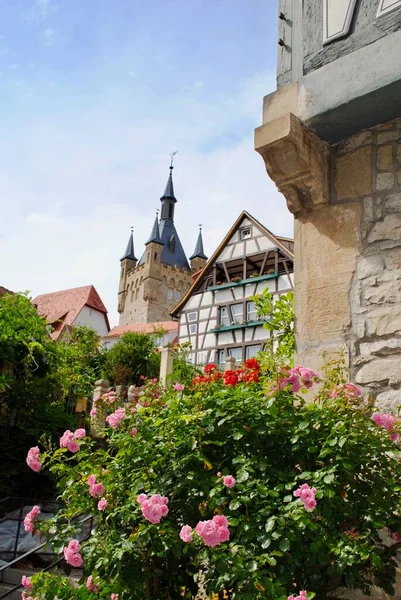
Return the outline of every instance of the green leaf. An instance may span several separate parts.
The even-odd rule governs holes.
[[[241,505],[241,503],[237,500],[232,500],[234,501],[230,502],[229,509],[234,511],[238,509]]]
[[[268,533],[274,529],[275,525],[275,517],[271,517],[273,518],[269,519],[265,525],[265,529],[267,533]]]
[[[334,474],[333,473],[326,475],[324,478],[324,482],[327,484],[329,484],[333,482],[335,478]]]
[[[243,436],[244,438],[244,433],[239,431],[236,432],[232,435],[234,436],[232,436],[234,440],[240,440]]]
[[[288,538],[284,538],[280,541],[279,546],[280,550],[284,552],[288,551],[288,550],[290,547],[290,541]]]

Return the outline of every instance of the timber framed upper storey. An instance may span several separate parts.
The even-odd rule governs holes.
[[[263,326],[263,321],[259,320],[251,297],[267,288],[275,295],[293,290],[293,239],[275,236],[245,210],[239,217],[180,303],[171,314],[175,318],[179,319],[179,343],[190,342],[192,347],[190,357],[191,361],[200,365],[211,361],[222,364],[227,356],[232,356],[240,363],[257,354],[270,334]]]

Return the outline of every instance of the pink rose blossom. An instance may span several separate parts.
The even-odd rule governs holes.
[[[173,387],[174,390],[180,392],[182,392],[184,390],[185,386],[177,382]]]
[[[81,439],[85,437],[86,436],[86,432],[84,428],[80,428],[76,430],[75,429],[74,435],[73,433],[75,439]]]
[[[221,474],[220,470],[218,473],[217,471],[217,477],[219,477],[220,478],[222,474]]]
[[[32,447],[28,452],[26,460],[27,465],[33,470],[33,471],[38,472],[40,471],[42,466],[40,452],[38,447]]]
[[[372,420],[379,426],[385,428],[387,431],[391,430],[394,425],[396,421],[395,417],[393,415],[385,413],[374,413],[372,416]]]
[[[119,600],[119,594],[112,593],[110,599],[111,600]]]
[[[227,525],[228,523],[226,518],[221,515],[215,515],[212,520],[200,521],[194,530],[207,546],[212,547],[225,542],[229,539],[230,535]]]
[[[86,585],[86,586],[88,590],[93,592],[96,593],[98,592],[98,588],[93,582],[93,576],[91,575],[87,578]]]
[[[287,600],[307,600],[307,594],[305,590],[301,590],[298,596],[292,596],[294,595],[288,596]]]
[[[98,502],[97,506],[100,511],[104,511],[106,508],[108,504],[107,500],[104,498],[100,498],[102,499]]]
[[[189,543],[193,541],[193,535],[192,528],[188,525],[184,525],[181,529],[181,530],[179,535],[181,540],[187,543]]]
[[[147,495],[143,493],[142,492],[139,496],[138,494],[137,501],[140,505],[141,504],[147,499]]]
[[[400,539],[400,537],[397,531],[391,533],[391,538],[396,542],[398,542]]]
[[[316,492],[316,488],[312,488],[307,484],[303,484],[293,493],[295,497],[299,497],[303,504],[305,509],[309,512],[313,511],[317,507],[317,503],[315,499]]]
[[[63,549],[64,557],[67,563],[73,567],[77,568],[81,567],[83,563],[83,559],[80,553],[79,554],[80,546],[79,541],[74,539],[69,542],[68,546]]]
[[[113,429],[117,428],[122,420],[126,418],[126,415],[125,408],[119,408],[113,413],[106,417],[106,420]]]
[[[234,487],[236,483],[236,479],[231,475],[228,475],[223,477],[223,485],[229,488],[233,488]]]
[[[90,495],[94,498],[100,497],[104,494],[105,490],[104,484],[100,483],[96,483],[91,486],[90,485],[89,491]]]
[[[131,408],[130,410],[131,414],[134,414],[132,415],[136,414],[137,410],[136,408]]]
[[[137,433],[137,428],[133,427],[135,428],[133,428],[130,430],[130,434],[131,436],[135,436]]]
[[[39,506],[35,505],[29,513],[25,516],[24,521],[24,530],[30,533],[34,535],[35,531],[34,519],[39,516],[40,512],[41,512]]]
[[[89,413],[91,417],[94,417],[96,415],[97,411],[95,407],[93,407],[90,411],[90,413]]]
[[[60,448],[67,448],[70,452],[75,453],[79,450],[79,446],[75,440],[75,436],[74,433],[69,430],[66,430],[63,435],[60,439]]]
[[[152,523],[152,524],[156,524],[160,522],[161,518],[166,516],[169,512],[167,507],[168,499],[158,494],[155,494],[144,500],[140,497],[145,496],[141,494],[137,499],[141,506],[142,513],[145,519]]]
[[[96,482],[96,476],[93,474],[91,474],[88,478],[87,482],[89,486],[91,486],[95,484]]]
[[[314,383],[316,383],[320,381],[319,375],[312,370],[308,368],[300,366],[297,366],[293,368],[288,370],[283,369],[283,373],[284,377],[280,380],[279,385],[280,389],[286,388],[287,386],[291,386],[292,393],[297,393],[303,388],[310,389]]]
[[[32,591],[33,588],[30,577],[25,577],[27,576],[23,575],[21,581],[22,586],[26,589],[30,591]]]

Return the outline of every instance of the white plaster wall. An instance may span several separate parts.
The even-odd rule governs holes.
[[[73,324],[75,326],[85,326],[90,328],[96,331],[98,335],[102,337],[106,335],[108,331],[105,315],[99,311],[91,308],[87,306],[84,306],[76,318]]]

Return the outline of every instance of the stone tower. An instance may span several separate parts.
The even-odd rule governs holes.
[[[268,173],[287,200],[288,208],[295,216],[295,295],[296,337],[298,361],[318,369],[322,362],[322,350],[334,355],[340,349],[345,352],[352,379],[375,395],[380,406],[390,408],[400,403],[401,315],[401,0],[279,0],[279,30],[277,91],[264,98],[263,123],[255,132],[255,147],[262,157]]]
[[[174,192],[172,173],[173,167],[171,164],[167,184],[161,199],[161,206],[160,217],[156,216],[149,238],[145,245],[145,250],[139,262],[135,256],[132,230],[126,250],[121,260],[120,280],[118,298],[118,311],[120,315],[119,325],[127,325],[141,323],[151,323],[171,320],[170,313],[188,290],[192,283],[192,275],[194,271],[198,271],[206,262],[207,258],[204,254],[202,236],[200,231],[194,254],[191,258],[191,267],[188,261],[174,224],[175,206],[177,202]]]

